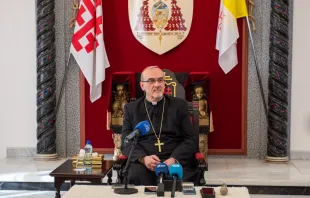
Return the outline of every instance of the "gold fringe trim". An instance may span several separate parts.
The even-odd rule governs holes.
[[[71,20],[70,19],[69,27],[72,28],[75,26],[76,18],[76,13],[78,9],[79,5],[77,1],[78,0],[74,0],[73,5],[73,16]]]

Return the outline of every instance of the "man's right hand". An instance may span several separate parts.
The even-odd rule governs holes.
[[[158,163],[160,163],[160,159],[155,155],[151,155],[149,156],[145,156],[142,161],[143,163],[149,170],[154,171],[155,168]]]

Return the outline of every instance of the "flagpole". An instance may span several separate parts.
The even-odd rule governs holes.
[[[57,116],[58,110],[60,105],[64,90],[65,84],[66,86],[67,79],[67,75],[69,70],[69,66],[71,54],[71,53],[70,51],[68,59],[66,64],[64,73],[61,85],[60,92],[58,99],[59,100],[56,100],[57,103],[55,111],[55,115]],[[65,138],[66,144],[67,145],[67,131],[65,134]],[[65,153],[67,157],[67,146],[65,148]]]
[[[71,55],[71,51],[69,54],[69,55],[65,68],[63,79],[61,85],[61,87],[59,97],[57,101],[56,110],[56,114],[55,112],[56,116],[60,105],[60,104],[64,90],[65,85],[67,80],[67,75],[69,68],[70,59]]]
[[[261,77],[258,66],[257,62],[257,58],[255,49],[253,39],[251,30],[248,16],[246,16],[247,24],[250,37],[254,59],[256,69],[257,77],[258,75],[258,80],[260,88],[261,95],[263,102],[264,109],[266,117],[267,117],[268,114],[267,109],[267,104],[266,102],[264,93],[262,83]]]

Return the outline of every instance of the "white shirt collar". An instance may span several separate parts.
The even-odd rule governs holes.
[[[155,106],[156,105],[157,105],[158,102],[162,100],[164,96],[162,96],[160,100],[156,102],[151,102],[146,99],[148,102],[153,103],[151,104]]]

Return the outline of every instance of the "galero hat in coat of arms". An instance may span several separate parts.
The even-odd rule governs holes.
[[[142,44],[149,49],[154,52],[160,55],[172,49],[177,46],[185,40],[189,33],[191,27],[193,12],[193,0],[128,0],[129,18],[131,29],[135,38]]]

